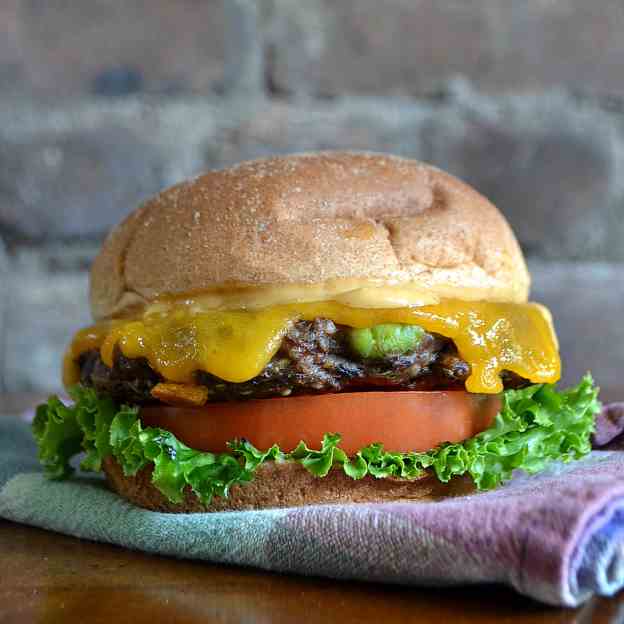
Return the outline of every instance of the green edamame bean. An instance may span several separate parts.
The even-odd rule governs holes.
[[[349,333],[349,342],[353,351],[363,358],[368,359],[382,358],[391,355],[400,355],[408,352],[416,348],[422,339],[425,332],[421,327],[415,325],[393,324],[381,324],[368,328],[358,329],[352,328]]]

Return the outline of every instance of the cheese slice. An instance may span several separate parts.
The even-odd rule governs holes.
[[[556,338],[549,313],[543,306],[533,303],[521,304],[443,300],[434,305],[396,308],[359,308],[334,301],[277,305],[258,310],[228,310],[200,309],[174,303],[163,304],[139,318],[102,322],[77,333],[66,354],[64,374],[65,384],[70,385],[80,380],[76,359],[87,350],[100,349],[103,361],[109,366],[113,365],[114,352],[117,347],[128,358],[143,358],[168,381],[178,383],[194,383],[194,371],[202,370],[229,382],[244,382],[258,375],[276,353],[290,325],[300,319],[328,318],[339,324],[360,328],[386,323],[418,324],[427,331],[440,334],[453,340],[462,358],[470,364],[471,373],[466,383],[467,390],[474,393],[499,393],[503,388],[499,373],[507,369],[534,383],[553,383],[559,379],[561,366]]]

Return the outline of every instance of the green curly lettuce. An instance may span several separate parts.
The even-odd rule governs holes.
[[[580,458],[591,451],[590,436],[594,429],[594,418],[600,407],[593,379],[588,373],[576,387],[560,392],[550,385],[534,385],[518,390],[509,390],[504,393],[501,411],[490,428],[462,443],[446,443],[426,453],[395,453],[385,450],[381,444],[371,444],[350,457],[339,447],[341,435],[329,433],[324,436],[320,450],[310,449],[303,441],[291,452],[282,451],[275,445],[263,452],[244,439],[229,442],[229,453],[214,454],[191,449],[166,430],[142,426],[137,407],[118,406],[107,396],[98,396],[93,389],[77,386],[70,392],[74,405],[66,406],[55,396],[38,408],[33,425],[33,432],[39,446],[39,457],[49,477],[58,479],[68,477],[73,471],[70,461],[76,455],[84,453],[81,469],[99,471],[105,456],[113,455],[128,477],[147,466],[152,466],[152,483],[172,502],[182,502],[184,489],[190,488],[202,502],[208,504],[214,496],[225,497],[233,485],[250,481],[258,467],[266,462],[297,462],[316,477],[323,478],[333,469],[341,469],[354,480],[365,477],[415,479],[429,468],[443,483],[458,475],[469,474],[479,489],[491,489],[509,479],[516,468],[531,474],[540,471],[552,460],[565,462]]]

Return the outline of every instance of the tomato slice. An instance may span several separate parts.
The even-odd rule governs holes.
[[[324,433],[338,433],[343,437],[340,446],[349,456],[371,443],[382,443],[386,450],[400,452],[429,450],[444,442],[461,442],[490,427],[501,405],[501,395],[472,394],[465,391],[451,391],[366,392],[264,399],[239,402],[208,404],[202,407],[149,406],[141,409],[140,418],[145,426],[159,427],[170,431],[182,442],[194,449],[215,452],[227,452],[227,442],[239,438],[246,438],[257,448],[264,450],[277,443],[283,451],[291,451],[302,439],[311,448],[319,448]]]

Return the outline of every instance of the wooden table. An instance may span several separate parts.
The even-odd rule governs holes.
[[[481,587],[454,589],[418,589],[295,577],[148,555],[111,546],[84,541],[0,520],[0,624],[35,622],[49,624],[57,622],[95,624],[178,622],[297,622],[301,624],[337,622],[341,624],[385,622],[393,624],[410,621],[440,624],[494,623],[587,624],[617,623],[624,620],[624,592],[614,599],[594,599],[578,610],[548,608],[499,587]]]

